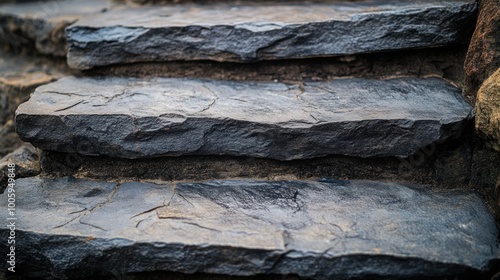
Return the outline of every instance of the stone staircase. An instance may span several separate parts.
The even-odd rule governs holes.
[[[67,58],[66,76],[37,88],[17,110],[15,119],[18,136],[41,150],[41,175],[16,180],[16,274],[6,271],[5,277],[53,279],[238,279],[386,279],[489,279],[497,272],[500,255],[497,204],[494,186],[500,163],[474,134],[470,126],[475,110],[461,95],[463,53],[474,28],[477,6],[474,1],[423,1],[217,2],[135,5],[118,2],[59,0],[57,9],[39,11],[40,3],[0,4],[0,34],[13,47]],[[8,189],[0,197],[1,209],[8,209]],[[0,231],[5,241],[12,230],[3,226]],[[9,211],[0,211],[0,219],[8,221]],[[26,39],[19,44],[11,39],[17,36]],[[0,247],[7,254],[10,249],[5,242]]]

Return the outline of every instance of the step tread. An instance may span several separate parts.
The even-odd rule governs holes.
[[[465,102],[457,88],[438,78],[399,78],[387,80],[357,79],[341,79],[328,82],[313,82],[302,85],[288,85],[280,83],[223,81],[215,80],[164,78],[139,79],[135,78],[87,78],[65,77],[54,83],[39,87],[28,102],[21,105],[16,112],[17,131],[22,139],[42,149],[64,152],[77,152],[88,155],[104,155],[121,158],[141,158],[186,155],[225,155],[258,157],[288,160],[318,157],[335,154],[364,157],[408,156],[427,145],[459,136],[463,127],[472,114],[472,107]],[[81,139],[93,142],[86,151],[76,150]]]
[[[50,179],[31,178],[17,180],[16,197],[19,206],[16,210],[18,238],[16,245],[20,265],[25,264],[27,269],[44,268],[39,273],[48,272],[58,277],[69,271],[112,271],[119,274],[141,271],[164,270],[187,272],[206,272],[233,275],[249,275],[265,273],[292,274],[319,279],[345,279],[341,277],[381,276],[415,277],[422,276],[442,276],[458,274],[469,269],[483,271],[498,257],[498,233],[494,220],[479,196],[472,192],[450,190],[437,192],[418,186],[370,181],[346,181],[327,179],[316,181],[275,181],[235,180],[169,183],[163,182],[149,183],[129,182],[125,183],[95,182],[69,178]],[[0,206],[7,210],[7,191],[0,201]],[[1,211],[0,218],[6,220],[9,212]]]
[[[262,4],[225,5],[219,4],[195,5],[189,4],[158,7],[147,7],[118,9],[82,19],[67,29],[69,46],[68,61],[70,66],[79,69],[87,69],[97,66],[136,62],[184,60],[248,61],[332,56],[413,48],[440,46],[466,42],[471,34],[475,22],[476,2],[471,0],[458,1],[372,1],[335,3],[281,4],[270,5]]]

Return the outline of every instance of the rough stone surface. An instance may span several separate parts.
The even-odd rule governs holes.
[[[0,126],[4,124],[14,117],[15,111],[19,104],[28,100],[30,95],[36,87],[56,80],[71,72],[65,65],[61,65],[61,61],[57,60],[53,61],[44,58],[31,56],[21,55],[17,56],[10,53],[0,51]]]
[[[483,82],[495,72],[500,66],[500,1],[496,0],[480,0],[480,5],[477,25],[470,44],[465,63],[466,78],[465,83],[465,89],[464,93],[471,103],[475,103],[477,93]]]
[[[8,176],[8,164],[15,164],[15,174],[16,178],[21,178],[32,177],[40,174],[41,170],[40,168],[39,153],[31,144],[25,144],[13,152],[7,155],[0,160],[0,189],[3,191],[7,186]]]
[[[54,180],[38,178],[18,180],[16,194],[18,207],[16,211],[17,223],[17,250],[24,253],[18,256],[17,268],[25,275],[59,279],[82,278],[97,273],[122,273],[152,271],[205,272],[232,275],[277,274],[295,274],[316,279],[343,279],[374,276],[403,278],[425,276],[443,277],[474,271],[486,271],[499,256],[497,228],[492,217],[479,197],[474,193],[458,191],[432,192],[420,187],[370,181],[345,181],[325,179],[321,181],[256,181],[250,180],[210,181],[202,183],[102,183],[63,178]],[[0,206],[6,208],[7,198],[3,193]],[[0,229],[2,236],[7,236],[8,232],[4,224]],[[0,218],[5,221],[9,212],[2,211]]]
[[[104,14],[83,18],[68,28],[68,63],[72,68],[87,69],[97,66],[136,62],[182,60],[248,61],[316,57],[440,46],[467,42],[474,25],[476,6],[475,1],[428,1],[371,1],[360,3],[342,3],[295,5],[291,4],[261,5],[235,5],[209,4],[201,6],[183,5],[121,9]]]
[[[84,15],[99,13],[113,6],[112,0],[63,0],[61,1],[23,1],[23,3],[14,3],[0,4],[0,40],[1,44],[17,52],[26,49],[34,49],[43,54],[58,56],[65,56],[67,52],[65,28]]]
[[[22,146],[24,143],[19,137],[15,130],[15,125],[13,120],[11,118],[6,124],[1,127],[0,128],[0,158],[12,152]]]
[[[475,120],[476,128],[482,135],[491,140],[491,145],[495,150],[500,151],[500,67],[493,75],[484,82],[478,93],[475,110],[476,114]]]
[[[313,180],[325,177],[349,180],[379,180],[411,183],[431,186],[434,190],[447,189],[475,190],[481,193],[491,211],[495,213],[497,219],[500,223],[500,206],[496,200],[495,185],[500,173],[500,154],[485,145],[485,140],[474,134],[474,125],[471,121],[467,126],[463,136],[457,139],[434,145],[424,147],[408,158],[399,158],[391,157],[362,159],[354,157],[334,156],[303,160],[283,161],[245,157],[213,156],[189,156],[142,159],[124,159],[101,156],[86,156],[76,153],[70,154],[46,151],[42,153],[41,163],[44,174],[57,177],[70,176],[81,178],[92,178],[98,180],[112,180],[119,178],[126,180],[150,180],[179,181],[183,180],[198,181],[214,179],[247,178],[254,178],[266,180]]]
[[[42,149],[64,152],[80,152],[87,155],[103,155],[126,158],[139,158],[187,155],[226,155],[259,157],[286,160],[319,157],[332,154],[338,154],[362,157],[407,156],[427,145],[459,136],[466,122],[472,115],[471,108],[462,98],[458,89],[439,79],[425,79],[403,78],[388,80],[346,79],[292,86],[279,83],[240,82],[185,79],[82,78],[66,77],[54,83],[38,88],[27,103],[22,104],[16,113],[17,131],[22,139]]]

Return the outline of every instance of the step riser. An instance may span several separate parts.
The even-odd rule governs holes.
[[[380,3],[365,4],[368,7],[343,4],[322,5],[316,4],[305,7],[289,5],[273,6],[271,10],[280,11],[278,16],[268,12],[270,7],[256,6],[239,6],[231,8],[224,6],[204,6],[200,9],[190,10],[191,6],[182,7],[130,9],[107,13],[103,16],[91,17],[81,20],[67,29],[68,43],[68,62],[71,67],[78,69],[88,69],[98,66],[137,62],[183,60],[207,60],[244,62],[273,59],[288,59],[333,56],[414,48],[432,47],[465,43],[471,35],[475,20],[476,2],[463,2],[431,5],[425,4],[407,3],[400,6],[388,4],[382,7],[383,12],[371,12],[369,8],[380,9]],[[273,20],[277,16],[281,20]]]
[[[80,139],[93,139],[89,142],[95,143],[86,155],[101,155],[132,159],[169,156],[194,155],[219,155],[244,156],[282,160],[309,159],[335,154],[366,158],[370,157],[407,156],[432,143],[429,139],[440,140],[440,136],[436,137],[436,127],[443,126],[441,132],[444,139],[461,135],[461,128],[465,126],[465,122],[454,122],[442,126],[439,122],[423,123],[402,121],[374,121],[341,123],[315,126],[303,129],[297,128],[290,129],[249,123],[225,122],[210,120],[187,120],[177,127],[173,126],[162,127],[162,119],[142,119],[143,126],[133,126],[134,118],[110,115],[112,116],[100,116],[66,117],[63,122],[59,116],[25,116],[17,116],[17,130],[23,140],[43,149],[70,153],[77,152],[76,145]],[[87,131],[88,127],[97,128],[91,124],[103,124],[117,129],[104,131],[106,127],[99,127],[104,132],[95,132],[90,136]],[[146,131],[151,127],[161,127],[152,132],[133,133],[137,131]],[[32,134],[30,133],[44,126],[43,132]],[[409,127],[412,131],[401,136]],[[109,141],[111,136],[119,141]],[[75,128],[68,132],[68,126]],[[77,130],[77,123],[82,128]]]
[[[305,160],[283,161],[242,157],[212,156],[188,156],[133,160],[108,157],[100,157],[86,156],[76,153],[69,154],[45,151],[42,158],[42,167],[45,173],[60,176],[73,176],[99,179],[114,178],[149,180],[206,180],[213,179],[246,178],[277,179],[275,178],[300,179],[330,177],[340,178],[403,181],[431,185],[435,187],[449,188],[466,187],[471,179],[471,165],[476,172],[492,173],[490,180],[496,180],[496,173],[492,172],[500,162],[499,159],[491,160],[491,164],[482,163],[479,167],[475,164],[469,145],[458,145],[466,139],[462,138],[451,143],[449,142],[439,145],[432,145],[421,150],[411,157],[403,159],[393,158],[374,158],[368,159],[340,156],[330,156],[322,158]],[[488,191],[488,196],[493,195],[493,190],[491,186],[483,190]],[[88,142],[82,142],[81,148],[86,149]],[[476,160],[488,158],[483,155]]]
[[[441,77],[457,85],[461,84],[464,78],[464,72],[463,65],[467,51],[467,46],[454,46],[452,47],[398,51],[383,53],[365,54],[343,57],[321,58],[279,61],[264,61],[252,63],[222,63],[210,61],[193,61],[155,62],[115,65],[90,69],[85,71],[85,75],[94,76],[157,77],[181,78],[190,77],[224,80],[282,82],[290,84],[313,81],[327,81],[342,77],[347,78],[358,77],[379,79],[399,77]]]

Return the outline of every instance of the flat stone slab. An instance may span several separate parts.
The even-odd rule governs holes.
[[[476,1],[444,1],[428,0],[424,1],[370,1],[339,3],[278,4],[272,5],[257,4],[235,5],[210,4],[202,5],[182,5],[120,9],[99,15],[85,17],[67,29],[69,49],[68,62],[72,68],[87,69],[97,66],[138,62],[182,60],[205,60],[246,62],[260,60],[320,57],[448,45],[467,42],[471,36],[476,18]]]
[[[18,271],[34,276],[62,279],[87,276],[95,272],[121,274],[152,271],[203,272],[230,275],[281,274],[295,274],[316,279],[343,279],[379,276],[383,278],[440,277],[487,270],[493,261],[499,258],[498,233],[494,220],[477,194],[463,191],[432,192],[423,187],[368,181],[344,181],[324,179],[320,181],[266,181],[244,180],[208,181],[201,183],[140,183],[136,182],[118,183],[94,182],[67,178],[53,179],[32,178],[18,180],[16,187],[16,243]],[[0,208],[7,209],[7,192],[0,198]],[[10,232],[3,223],[0,230],[3,237]],[[8,214],[7,210],[0,213],[0,219],[7,222]],[[0,246],[4,249],[7,243],[3,242]]]
[[[228,155],[289,160],[320,157],[335,154],[361,157],[408,156],[427,145],[459,136],[465,123],[472,115],[472,109],[461,97],[460,90],[440,79],[401,78],[388,80],[342,79],[326,82],[314,82],[301,85],[288,85],[280,83],[219,81],[214,80],[154,78],[148,79],[124,78],[83,78],[68,77],[38,88],[27,103],[22,104],[16,113],[17,131],[22,139],[42,149],[88,155],[103,155],[121,158],[145,158],[186,155]]]

